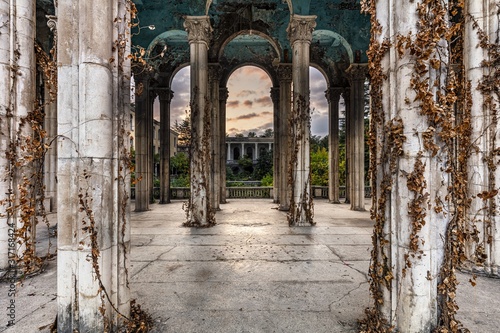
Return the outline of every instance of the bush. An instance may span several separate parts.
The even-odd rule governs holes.
[[[261,182],[261,186],[273,186],[273,175],[269,173],[262,178]]]

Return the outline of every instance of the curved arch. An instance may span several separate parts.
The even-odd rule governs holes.
[[[338,47],[336,46],[342,45],[346,51],[350,63],[354,63],[354,57],[352,49],[348,41],[341,35],[333,31],[329,30],[315,30],[312,34],[312,43],[316,42],[320,42],[322,37],[331,38],[333,41],[331,46]],[[333,45],[335,44],[339,43],[338,44],[340,45]]]
[[[222,43],[217,56],[219,62],[224,53],[224,51],[227,45],[236,38],[240,36],[247,35],[255,35],[264,39],[271,45],[276,53],[276,57],[280,58],[281,52],[281,47],[275,42],[276,41],[266,34],[260,31],[256,30],[241,30],[231,35]]]
[[[237,70],[243,67],[250,66],[256,67],[264,71],[268,76],[273,86],[277,85],[276,84],[276,78],[274,74],[270,72],[268,68],[261,64],[248,62],[242,62],[235,66],[225,73],[225,75],[221,78],[220,83],[221,86],[227,86],[228,81],[232,74]]]
[[[147,48],[147,52],[151,52],[151,51],[156,45],[162,41],[163,41],[168,44],[170,41],[170,44],[177,44],[177,45],[186,43],[186,46],[189,46],[188,40],[187,33],[186,31],[178,30],[170,30],[162,33],[156,36],[148,46]]]
[[[326,82],[328,87],[330,86],[330,78],[327,74],[323,67],[315,63],[310,63],[310,67],[312,67],[319,71],[323,76]]]
[[[187,67],[190,66],[190,63],[183,63],[175,68],[175,69],[171,74],[170,78],[169,79],[169,87],[172,87],[172,84],[173,80],[177,74],[178,72]]]
[[[206,2],[205,11],[205,15],[208,15],[210,8],[213,2],[213,0],[207,0]],[[293,14],[293,7],[292,0],[285,0],[288,5],[289,10],[291,15]]]

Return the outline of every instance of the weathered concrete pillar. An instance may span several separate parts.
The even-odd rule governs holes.
[[[34,50],[35,28],[35,3],[28,0],[2,0],[0,4],[0,19],[2,23],[0,29],[0,270],[14,268],[15,262],[8,259],[14,260],[17,254],[21,256],[26,247],[21,247],[15,243],[14,229],[24,226],[18,207],[12,211],[8,211],[9,207],[19,205],[19,195],[18,186],[23,183],[23,177],[31,179],[33,171],[30,164],[22,159],[20,146],[25,144],[26,137],[30,135],[31,131],[28,124],[22,125],[22,121],[34,110],[35,100],[35,57]],[[31,239],[28,243],[34,253],[35,241]],[[28,234],[34,231],[35,225],[31,225]],[[14,162],[22,164],[13,168]],[[14,153],[11,160],[6,156]],[[11,141],[16,147],[10,147]]]
[[[500,276],[500,195],[496,194],[490,201],[491,219],[490,230],[487,230],[492,240],[487,249],[488,259],[486,265],[486,270],[490,275]],[[492,165],[497,166],[492,168],[491,181],[489,185],[489,190],[497,190],[500,186],[500,123],[498,119],[498,107],[500,104],[500,97],[497,90],[496,94],[491,92],[489,96],[493,99],[493,103],[497,108],[496,114],[492,109],[490,112],[490,118],[495,126],[490,129],[490,144],[489,151],[492,161]],[[499,44],[498,36],[500,29],[500,20],[499,16],[500,0],[491,0],[487,1],[488,7],[484,12],[488,19],[488,33],[491,43]],[[490,68],[490,76],[495,71],[498,78],[498,63]],[[489,237],[485,237],[485,241],[489,241]]]
[[[226,161],[230,159],[230,144],[226,151],[226,144],[225,140],[226,136],[226,104],[228,97],[228,90],[225,86],[224,88],[219,88],[219,101],[220,123],[220,161],[220,173],[220,203],[223,204],[227,203],[226,196]]]
[[[44,126],[46,133],[45,143],[50,145],[46,153],[44,163],[44,176],[45,196],[49,201],[50,208],[49,206],[44,208],[53,212],[57,212],[57,160],[57,145],[55,140],[57,135],[57,99],[50,93],[54,94],[51,89],[55,90],[56,87],[52,87],[45,81],[44,94],[44,102],[48,103],[44,109],[45,113]],[[54,36],[55,41],[57,41],[57,16],[49,16],[47,24]],[[53,61],[57,60],[55,53]]]
[[[289,64],[281,64],[278,68],[279,88],[279,95],[280,99],[279,104],[279,119],[280,141],[280,150],[278,152],[280,156],[279,173],[279,179],[277,180],[279,185],[279,210],[288,211],[290,207],[291,186],[289,182],[289,167],[291,151],[290,150],[291,145],[290,140],[290,133],[289,118],[291,114],[292,102],[292,90],[291,86],[292,78],[292,66]]]
[[[209,104],[212,116],[211,123],[212,128],[211,133],[212,140],[210,140],[211,150],[211,167],[210,173],[211,181],[210,185],[212,210],[220,210],[221,178],[222,171],[221,162],[221,123],[222,121],[220,112],[219,85],[221,74],[221,69],[219,63],[216,64],[209,64],[208,70],[209,92]]]
[[[432,134],[432,124],[422,109],[422,103],[412,85],[412,80],[428,80],[434,69],[427,64],[427,71],[421,76],[417,75],[416,56],[408,50],[398,53],[396,36],[410,36],[413,40],[418,30],[418,2],[383,0],[377,2],[375,18],[380,22],[380,28],[373,36],[372,46],[379,49],[380,60],[375,55],[370,66],[370,74],[373,85],[371,118],[376,142],[372,148],[375,153],[372,157],[377,166],[371,173],[375,188],[372,212],[375,221],[374,234],[374,254],[370,269],[372,294],[375,299],[375,308],[395,331],[408,333],[433,332],[437,327],[440,314],[440,300],[445,292],[437,290],[441,279],[440,274],[445,252],[443,239],[450,219],[451,208],[446,198],[449,183],[448,174],[444,172],[449,164],[447,149],[431,150],[425,142],[433,142],[439,147],[444,146],[437,135]],[[390,48],[387,44],[382,45],[387,39],[391,44]],[[441,74],[447,71],[441,67]]]
[[[309,82],[310,46],[312,38],[312,32],[316,25],[316,16],[303,16],[294,14],[291,18],[287,31],[293,51],[292,62],[293,100],[293,110],[290,124],[291,130],[292,149],[291,160],[291,192],[289,217],[289,224],[299,226],[313,224],[313,210],[310,177],[310,108],[309,100],[310,92]]]
[[[149,147],[148,132],[149,128],[148,123],[148,105],[150,104],[148,90],[148,79],[143,75],[134,75],[136,91],[135,102],[135,176],[136,180],[135,189],[135,211],[137,212],[149,210],[149,205],[150,201],[148,179]]]
[[[498,17],[498,1],[469,1],[465,2],[466,18],[464,40],[464,63],[466,79],[470,84],[472,137],[471,141],[474,145],[468,160],[469,179],[468,184],[472,200],[468,216],[471,223],[479,232],[479,242],[472,242],[467,248],[470,261],[469,269],[481,270],[490,275],[499,275],[500,255],[500,201],[498,191],[500,181],[499,164],[500,158],[498,154],[500,142],[498,118],[497,111],[491,107],[490,101],[494,104],[499,105],[498,95],[484,87],[484,76],[494,76],[495,68],[482,65],[491,60],[487,50],[481,46],[481,41],[478,29],[482,30],[492,43],[498,43],[498,32],[499,28]],[[483,251],[485,256],[483,264],[479,262]]]
[[[160,105],[160,200],[159,204],[165,204],[170,203],[170,157],[171,153],[170,148],[171,145],[170,140],[170,104],[174,94],[172,90],[169,87],[161,89],[157,88],[156,90],[159,97]]]
[[[114,331],[121,317],[111,308],[110,301],[124,316],[129,316],[130,300],[127,277],[129,241],[128,189],[127,162],[129,139],[126,133],[129,127],[130,67],[127,59],[129,44],[127,3],[123,0],[108,3],[92,0],[81,2],[77,5],[71,0],[59,0],[58,77],[58,133],[62,136],[58,137],[58,220],[57,291],[58,303],[57,328],[59,332],[103,332],[107,323]],[[115,51],[110,46],[110,41],[123,41]],[[103,296],[103,287],[110,298]]]
[[[191,111],[192,131],[190,152],[191,156],[190,167],[191,175],[191,179],[190,183],[191,191],[190,203],[188,209],[188,218],[187,225],[194,226],[208,226],[213,224],[215,219],[212,209],[210,194],[210,170],[211,158],[210,154],[211,128],[211,117],[208,92],[208,45],[211,38],[212,30],[208,16],[186,16],[184,26],[188,34],[190,49],[191,91]]]
[[[329,106],[329,159],[329,199],[330,203],[340,203],[339,198],[339,105],[340,97],[344,88],[334,87],[330,87],[325,93]]]
[[[154,103],[157,96],[157,92],[149,84],[148,86],[149,103],[147,105],[147,120],[146,118],[148,128],[146,134],[148,148],[147,153],[148,153],[147,160],[147,181],[149,201],[150,204],[154,203],[154,181],[155,165],[154,138],[155,131],[154,126]]]
[[[351,157],[350,152],[351,154],[350,147],[352,139],[350,136],[352,132],[350,128],[350,119],[352,111],[351,110],[351,96],[350,87],[344,89],[342,93],[343,101],[344,99],[345,109],[345,159],[346,163],[345,164],[345,203],[350,203],[350,193],[351,187],[350,181],[349,166]]]
[[[349,137],[350,141],[349,146],[349,154],[350,158],[349,162],[350,198],[351,210],[361,211],[365,211],[364,194],[365,196],[364,167],[364,84],[366,79],[367,71],[367,64],[353,64],[346,70],[351,86],[351,107],[349,117]]]
[[[270,91],[271,99],[273,103],[273,117],[274,135],[273,142],[274,140],[273,159],[273,203],[279,203],[280,180],[279,180],[281,175],[280,171],[281,155],[280,157],[281,148],[280,144],[282,136],[280,125],[280,87],[272,87]]]

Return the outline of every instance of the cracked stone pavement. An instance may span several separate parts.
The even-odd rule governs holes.
[[[315,201],[315,226],[289,228],[286,219],[286,213],[278,211],[276,205],[265,199],[231,200],[216,214],[217,226],[205,230],[181,227],[185,217],[181,202],[164,205],[154,204],[149,212],[132,213],[132,238],[130,284],[132,296],[153,318],[155,326],[153,332],[338,332],[357,332],[357,320],[363,317],[364,309],[371,305],[367,272],[370,258],[372,223],[367,212],[351,212],[345,204],[334,205],[320,200]],[[0,332],[35,332],[52,322],[56,313],[56,261],[52,260],[43,274],[27,279],[20,289],[16,301],[18,322],[15,327],[6,328],[7,315],[0,312]],[[477,286],[473,288],[467,282],[469,275],[459,273],[461,284],[458,291],[459,317],[472,332],[498,332],[500,321],[497,310],[500,306],[500,280],[479,277]],[[0,309],[6,309],[7,283],[0,283]],[[55,215],[51,215],[51,222],[55,222]],[[48,332],[46,327],[39,332]]]

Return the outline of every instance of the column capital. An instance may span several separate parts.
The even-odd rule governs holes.
[[[292,79],[292,65],[290,64],[280,64],[278,68],[277,69],[278,78],[280,82],[283,81],[291,81]]]
[[[212,37],[213,30],[210,24],[209,16],[185,16],[184,27],[188,34],[188,39],[189,43],[204,43],[207,47]]]
[[[359,81],[363,81],[367,78],[368,72],[368,64],[366,64],[352,63],[346,71],[346,76],[350,82]]]
[[[306,16],[293,14],[290,21],[289,25],[287,29],[288,36],[291,45],[298,41],[303,42],[310,43],[312,39],[312,33],[316,25],[316,20],[317,16],[313,15],[308,15]]]
[[[272,87],[270,90],[270,96],[274,104],[278,103],[280,100],[280,88],[278,87]]]
[[[223,88],[219,88],[219,101],[222,101],[226,102],[228,98],[229,93],[228,88],[224,87]]]
[[[220,80],[222,76],[222,68],[219,63],[210,63],[212,64],[208,64],[208,80],[211,82],[220,81]]]
[[[330,102],[338,103],[340,99],[340,97],[344,91],[344,88],[342,87],[329,87],[325,92],[325,96],[327,100],[330,104]]]
[[[170,88],[166,87],[162,88],[156,88],[155,91],[160,100],[161,101],[165,101],[169,103],[170,103],[173,97],[174,97],[174,93]]]
[[[54,33],[54,34],[57,33],[57,16],[53,15],[48,15],[44,16],[47,18],[47,26],[49,27],[50,31]]]

